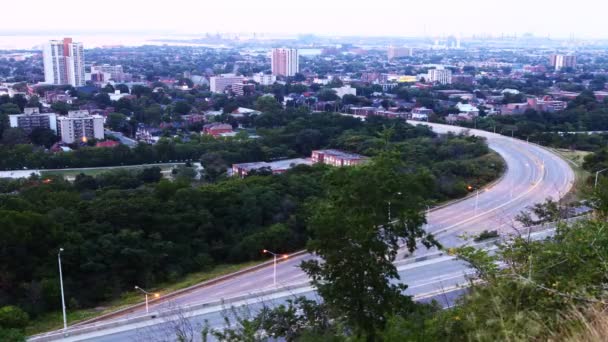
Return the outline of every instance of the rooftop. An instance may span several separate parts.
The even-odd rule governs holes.
[[[358,154],[332,149],[328,149],[324,150],[317,150],[312,152],[315,153],[321,153],[325,155],[329,155],[337,157],[344,159],[357,159],[368,158],[364,156],[359,154]]]

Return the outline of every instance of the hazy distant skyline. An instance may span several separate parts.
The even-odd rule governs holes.
[[[508,1],[486,0],[466,0],[452,1],[425,0],[421,1],[393,0],[358,1],[326,0],[293,1],[277,0],[233,0],[227,1],[175,0],[158,5],[151,1],[107,0],[90,4],[80,0],[31,0],[25,3],[12,1],[2,6],[4,15],[0,24],[0,32],[59,33],[76,35],[80,33],[101,32],[137,32],[187,34],[201,34],[207,32],[297,34],[309,33],[323,35],[414,36],[472,35],[489,34],[495,35],[532,33],[537,36],[591,38],[607,38],[603,23],[608,4],[595,0],[581,0],[564,5],[561,0],[512,0]]]

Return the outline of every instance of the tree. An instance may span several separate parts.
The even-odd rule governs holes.
[[[8,128],[3,131],[2,137],[2,143],[8,145],[26,144],[30,141],[24,131],[20,128]]]
[[[214,182],[221,176],[225,174],[228,168],[228,164],[226,162],[219,153],[215,152],[209,152],[201,155],[201,163],[204,168],[204,173],[203,175],[205,179],[210,182]]]
[[[0,113],[7,114],[17,114],[21,113],[21,109],[16,105],[12,103],[5,103],[0,105]]]
[[[256,101],[255,105],[256,109],[264,113],[272,113],[277,111],[281,109],[281,106],[274,97],[266,96],[260,96]]]
[[[123,84],[118,84],[117,86],[116,84],[115,90],[119,90],[121,94],[128,94],[129,92],[129,87],[127,85]]]
[[[29,315],[18,307],[14,306],[5,306],[0,309],[0,327],[5,328],[13,328],[22,329],[26,327],[29,322]]]
[[[321,101],[334,101],[338,99],[338,97],[335,90],[326,88],[322,88],[317,94],[317,98]]]
[[[161,168],[156,166],[152,167],[143,169],[139,177],[144,183],[158,183],[162,178]]]
[[[312,237],[306,249],[322,258],[323,262],[315,260],[303,262],[302,267],[308,275],[332,313],[360,336],[373,340],[379,330],[383,328],[388,316],[395,313],[408,312],[412,307],[411,299],[403,295],[406,285],[393,283],[400,278],[393,263],[399,248],[399,240],[405,240],[407,248],[412,252],[416,247],[418,238],[427,248],[438,243],[423,230],[425,197],[433,184],[428,175],[408,173],[404,164],[391,152],[387,152],[369,164],[359,167],[333,169],[327,177],[326,185],[327,195],[312,206],[309,227]]]
[[[102,88],[102,92],[107,93],[114,93],[115,89],[112,85],[108,83]]]
[[[58,114],[67,115],[69,110],[71,110],[71,106],[67,103],[62,101],[57,101],[59,102],[56,102],[51,105],[51,109]],[[108,96],[108,100],[109,98],[109,97],[106,93],[105,95]],[[100,94],[96,95],[99,96],[99,95]]]
[[[190,103],[189,105],[186,101],[180,100],[178,101],[176,101],[173,106],[173,111],[178,114],[183,115],[187,114],[190,112],[191,108]]]
[[[54,143],[58,141],[58,137],[53,130],[46,128],[36,127],[38,128],[33,129],[29,137],[33,144],[41,146],[45,146],[46,148],[50,148]]]
[[[128,128],[127,116],[121,113],[111,113],[107,115],[106,123],[112,130],[117,131],[123,131]]]

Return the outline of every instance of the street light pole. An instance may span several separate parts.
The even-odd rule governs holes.
[[[64,249],[60,247],[58,254],[58,262],[60,281],[61,298],[62,302],[63,323],[64,326],[63,329],[65,332],[67,329],[67,324],[66,309],[64,293],[63,281],[62,274],[61,253]]]
[[[475,208],[475,217],[477,214],[478,208],[478,204],[479,190],[477,189],[476,193]]]
[[[597,188],[599,174],[603,172],[608,170],[608,168],[606,168],[596,172],[595,177],[594,189]]]
[[[277,282],[277,257],[279,256],[278,254],[268,250],[264,249],[263,252],[263,253],[267,254],[271,254],[273,257],[273,284],[276,288]],[[282,258],[286,259],[288,257],[287,255],[283,255]]]
[[[134,288],[137,290],[138,290],[143,293],[144,293],[145,297],[145,302],[146,314],[150,313],[149,312],[149,302],[148,297],[149,295],[153,295],[154,298],[158,298],[160,296],[157,292],[153,294],[143,289],[136,285]]]

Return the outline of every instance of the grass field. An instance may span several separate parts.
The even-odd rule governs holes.
[[[150,292],[157,293],[161,295],[189,287],[196,284],[241,270],[261,263],[264,261],[254,261],[245,263],[229,265],[218,265],[209,271],[193,273],[185,276],[177,281],[160,285],[154,288],[145,289]],[[89,319],[139,303],[143,302],[143,297],[139,292],[131,291],[123,294],[120,298],[107,303],[102,304],[96,308],[71,310],[68,303],[67,315],[68,325],[81,321]],[[26,330],[27,335],[32,335],[63,328],[62,314],[61,311],[55,311],[44,315],[33,320]]]
[[[588,178],[592,175],[588,171],[584,170],[582,166],[585,156],[592,152],[564,149],[550,149],[568,161],[574,171],[576,179],[572,190],[566,197],[566,201],[575,201],[583,199],[584,195],[588,193],[591,190],[587,183]]]

